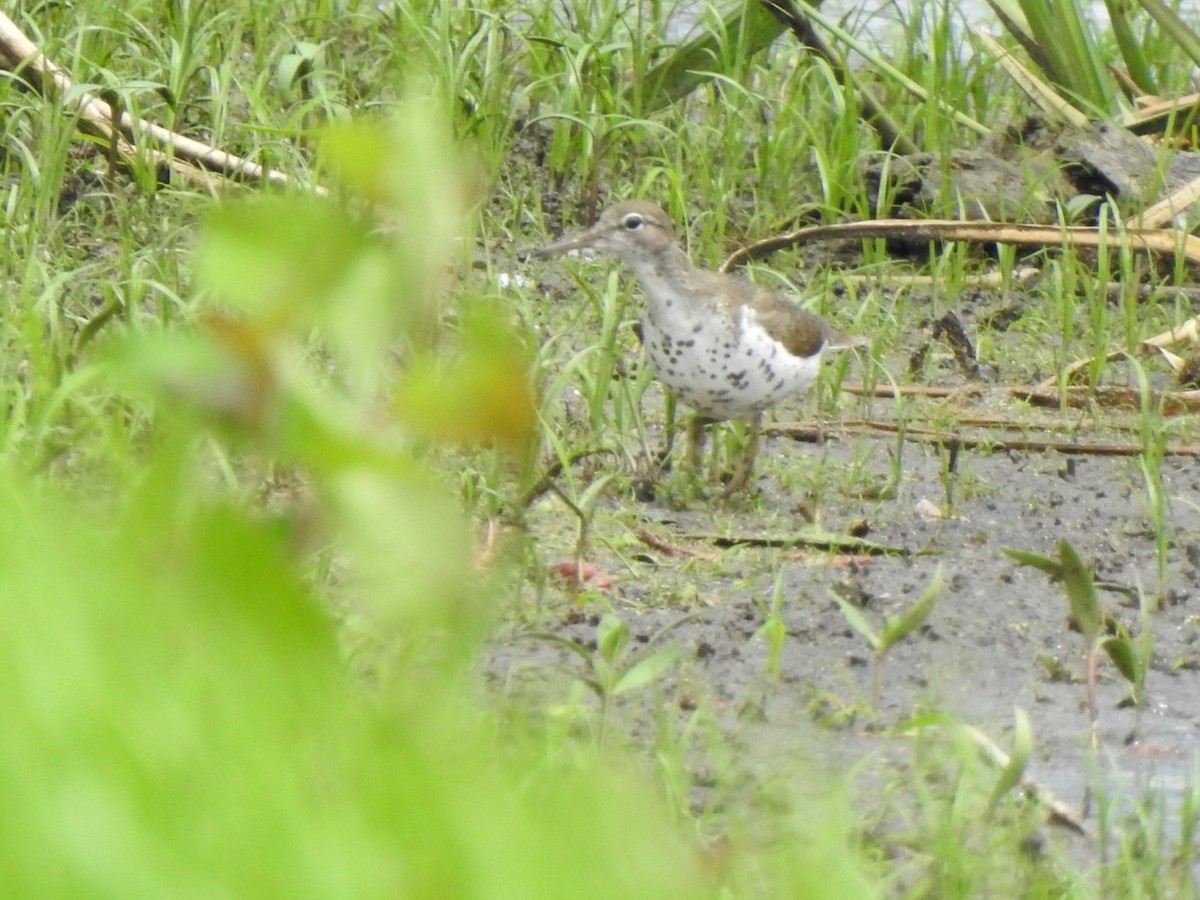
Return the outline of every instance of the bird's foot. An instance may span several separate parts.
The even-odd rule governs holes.
[[[726,500],[751,497],[759,493],[759,488],[752,478],[752,473],[740,466],[727,478],[722,493],[722,498]]]

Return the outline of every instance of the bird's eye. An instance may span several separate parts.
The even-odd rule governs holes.
[[[622,224],[625,229],[633,231],[638,229],[643,225],[644,221],[640,215],[635,213],[630,213],[622,220]]]

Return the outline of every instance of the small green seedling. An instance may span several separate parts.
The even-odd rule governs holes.
[[[1014,707],[1014,727],[1011,753],[1006,753],[984,732],[977,727],[961,723],[945,713],[933,712],[919,715],[895,728],[895,734],[918,734],[929,729],[940,729],[964,746],[973,746],[989,764],[1000,771],[989,795],[988,808],[993,813],[1001,800],[1015,788],[1020,787],[1028,793],[1036,795],[1036,787],[1026,779],[1025,774],[1034,746],[1033,732],[1028,715],[1022,708]]]
[[[928,586],[914,605],[900,615],[886,617],[881,630],[877,634],[871,627],[860,609],[835,593],[831,595],[852,628],[867,639],[874,652],[872,684],[872,708],[878,709],[881,690],[882,663],[891,647],[923,625],[932,611],[943,590],[944,584],[942,569],[939,563]]]
[[[648,685],[658,680],[667,669],[679,659],[681,653],[679,643],[672,643],[656,651],[640,656],[629,651],[628,645],[630,633],[628,626],[612,613],[606,613],[601,618],[596,630],[596,645],[594,650],[557,634],[539,633],[539,637],[555,642],[577,654],[587,665],[589,673],[582,681],[601,701],[601,714],[598,731],[598,742],[601,747],[605,745],[611,704],[616,697]],[[652,636],[646,646],[653,647],[666,631],[681,623],[676,622]]]
[[[588,537],[597,502],[603,491],[615,476],[612,472],[597,478],[588,484],[581,493],[576,493],[573,489],[576,485],[575,478],[568,478],[566,487],[560,487],[557,482],[550,482],[550,489],[576,517],[578,526],[574,552],[574,569],[575,575],[573,590],[577,590],[580,586],[579,581],[587,553]]]
[[[1104,636],[1101,640],[1102,648],[1130,686],[1130,701],[1140,709],[1145,703],[1145,682],[1153,655],[1153,615],[1155,599],[1141,590],[1139,585],[1139,633],[1135,638],[1123,623],[1117,622],[1112,633]]]
[[[1027,713],[1019,707],[1014,707],[1015,718],[1011,753],[1005,758],[997,754],[993,754],[993,761],[1002,767],[989,800],[989,809],[994,810],[1001,799],[1012,790],[1022,784],[1025,771],[1032,754],[1034,740],[1031,724]]]
[[[1148,659],[1144,650],[1140,650],[1124,627],[1118,624],[1116,635],[1105,634],[1104,614],[1097,598],[1093,569],[1084,563],[1071,543],[1063,539],[1058,542],[1058,559],[1053,559],[1033,552],[1007,548],[1002,551],[1018,563],[1038,569],[1048,575],[1052,581],[1062,581],[1066,593],[1071,617],[1083,635],[1085,644],[1087,700],[1093,730],[1097,719],[1096,692],[1097,667],[1101,650],[1107,653],[1120,673],[1130,684],[1135,700],[1140,703]]]
[[[778,682],[781,674],[781,656],[786,634],[786,627],[780,615],[783,601],[782,568],[776,576],[772,598],[769,610],[763,610],[764,616],[763,624],[755,632],[755,639],[763,639],[767,642],[768,654],[764,670],[772,682]]]

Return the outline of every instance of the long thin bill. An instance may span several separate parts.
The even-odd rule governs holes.
[[[537,258],[542,258],[560,255],[575,250],[583,249],[593,246],[596,238],[590,231],[585,233],[531,250],[530,255]]]

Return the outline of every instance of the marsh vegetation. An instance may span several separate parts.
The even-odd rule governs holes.
[[[886,49],[787,4],[703,8],[695,33],[680,41],[671,3],[525,2],[98,2],[13,4],[8,17],[44,54],[41,71],[11,48],[0,95],[4,315],[0,323],[0,635],[3,882],[13,895],[539,896],[1194,897],[1200,788],[1194,748],[1200,715],[1200,443],[1196,439],[1193,200],[1155,212],[1193,141],[1195,42],[1178,20],[1123,8],[1111,31],[1091,25],[1075,3],[993,3],[1028,24],[1014,36],[970,31],[949,3],[919,3]],[[708,441],[717,483],[697,478],[660,452],[686,420],[640,362],[634,282],[602,260],[528,261],[523,252],[587,225],[608,202],[633,196],[663,205],[697,265],[736,267],[870,343],[825,364],[815,391],[771,414],[751,490],[729,495],[718,479],[748,439],[740,424],[715,425]],[[1050,193],[1040,163],[997,224],[956,187],[962,152],[1036,114],[1089,134],[1071,109],[1144,143],[1159,177],[1065,197]],[[252,163],[223,174],[133,123],[142,119]],[[922,192],[910,193],[900,155],[926,155]],[[848,235],[818,228],[887,218],[893,230]]]

